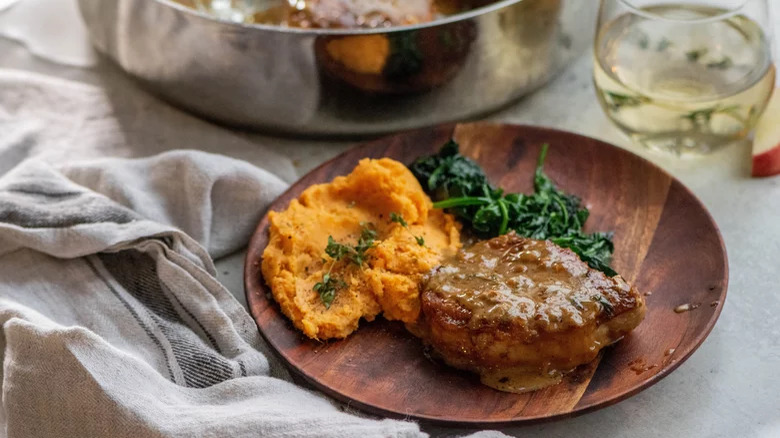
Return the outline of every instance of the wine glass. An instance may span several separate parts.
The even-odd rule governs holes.
[[[764,109],[774,88],[775,68],[772,62],[771,31],[767,0],[658,1],[654,0],[602,0],[594,49],[594,82],[599,100],[608,117],[623,131],[639,143],[653,149],[683,155],[708,153],[746,136]]]

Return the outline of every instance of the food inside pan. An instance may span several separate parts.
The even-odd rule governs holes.
[[[228,1],[200,0],[173,0],[179,3],[234,21],[279,25],[302,28],[378,28],[402,25],[409,25],[427,22],[443,16],[455,14],[496,2],[498,0],[253,0],[232,0]]]

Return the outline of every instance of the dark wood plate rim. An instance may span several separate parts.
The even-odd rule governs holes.
[[[690,349],[676,360],[666,365],[657,373],[651,376],[632,388],[608,398],[579,407],[567,412],[525,417],[509,420],[464,420],[456,418],[440,417],[391,410],[363,403],[337,391],[322,382],[316,377],[293,365],[292,361],[278,345],[262,329],[256,315],[252,315],[262,336],[290,370],[324,393],[338,400],[369,413],[396,419],[416,420],[424,423],[455,427],[479,428],[486,427],[504,427],[538,423],[577,416],[613,405],[630,397],[653,385],[674,371],[698,349],[711,332],[721,314],[727,294],[729,275],[728,255],[722,235],[713,217],[698,197],[686,186],[676,178],[654,163],[625,149],[613,145],[601,140],[575,133],[542,126],[479,122],[467,124],[489,127],[506,126],[523,130],[533,130],[550,136],[561,134],[593,141],[615,153],[633,156],[679,185],[681,189],[697,203],[712,225],[718,239],[723,257],[724,268],[721,293],[718,298],[719,304],[707,324],[690,345]],[[268,222],[267,212],[279,207],[277,203],[291,192],[299,189],[294,184],[272,202],[253,233],[248,246],[244,266],[244,278],[245,294],[249,309],[252,314],[252,304],[258,300],[269,300],[282,318],[286,318],[280,311],[276,302],[267,298],[261,291],[263,287],[258,268],[252,266],[260,261],[252,254],[260,254],[265,248],[258,248],[257,236],[267,232]],[[335,157],[321,164],[299,179],[324,168],[341,159],[346,155],[360,149],[370,149],[377,143],[385,142],[388,138],[401,137],[413,133],[436,129],[455,129],[458,123],[452,123],[437,126],[406,131],[364,143],[344,151]],[[292,330],[296,330],[289,321],[285,321]]]

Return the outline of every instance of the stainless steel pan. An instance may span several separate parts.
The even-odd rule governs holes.
[[[311,135],[360,135],[381,133],[472,117],[502,107],[544,83],[591,42],[597,2],[590,0],[505,0],[477,10],[422,25],[372,30],[360,29],[298,29],[275,26],[238,24],[218,20],[167,0],[78,0],[95,46],[158,95],[197,114],[230,125]]]

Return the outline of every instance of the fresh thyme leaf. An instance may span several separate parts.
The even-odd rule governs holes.
[[[402,216],[394,212],[391,212],[390,215],[391,222],[397,223],[408,230],[408,224]],[[424,240],[422,236],[415,236],[409,229],[409,232],[416,241],[419,246],[424,246]]]
[[[733,62],[731,58],[727,56],[723,56],[725,57],[720,61],[716,62],[712,62],[705,64],[708,68],[725,70],[733,66]]]
[[[335,260],[340,260],[346,256],[350,255],[354,251],[349,246],[339,243],[334,240],[332,236],[328,236],[328,243],[325,249],[325,253],[330,257]]]
[[[415,175],[435,201],[434,207],[446,209],[457,216],[462,222],[483,237],[493,237],[513,230],[520,235],[535,239],[550,240],[560,246],[569,248],[591,267],[611,276],[617,275],[609,266],[613,248],[611,233],[585,233],[582,228],[589,215],[588,209],[582,206],[579,198],[560,191],[543,171],[543,166],[549,146],[543,146],[538,158],[536,170],[533,177],[534,193],[529,195],[517,193],[506,194],[500,189],[491,186],[479,166],[459,154],[457,144],[450,140],[437,155],[419,159],[411,167]],[[453,165],[456,161],[463,164],[464,173],[458,172]]]
[[[685,53],[687,60],[691,62],[697,62],[697,61],[708,53],[708,49],[706,48],[701,48],[703,49],[692,50]]]
[[[354,263],[362,267],[363,262],[367,259],[366,251],[372,247],[376,238],[377,234],[375,230],[365,227],[361,230],[361,235],[356,246],[355,245],[354,251],[351,256]]]
[[[402,216],[394,212],[391,212],[390,215],[391,222],[398,223],[404,227],[405,228],[409,226]]]
[[[602,295],[598,294],[591,297],[594,301],[600,304],[604,312],[609,316],[614,315],[614,306]]]
[[[313,290],[319,293],[321,300],[328,310],[334,300],[337,290],[344,288],[346,284],[343,280],[332,277],[329,270],[329,272],[323,275],[322,281],[315,284]]]
[[[319,294],[321,300],[327,309],[329,308],[335,298],[336,291],[346,286],[346,282],[331,276],[331,272],[337,261],[338,260],[334,258],[327,272],[323,275],[322,280],[314,285],[313,290]],[[332,241],[332,237],[329,235],[329,246]],[[324,258],[322,263],[325,263]]]
[[[328,238],[328,243],[325,249],[326,254],[334,260],[338,261],[345,258],[361,267],[367,256],[366,251],[372,247],[377,235],[376,231],[365,226],[361,229],[361,234],[355,247],[351,247],[347,245],[337,242],[330,235]]]

